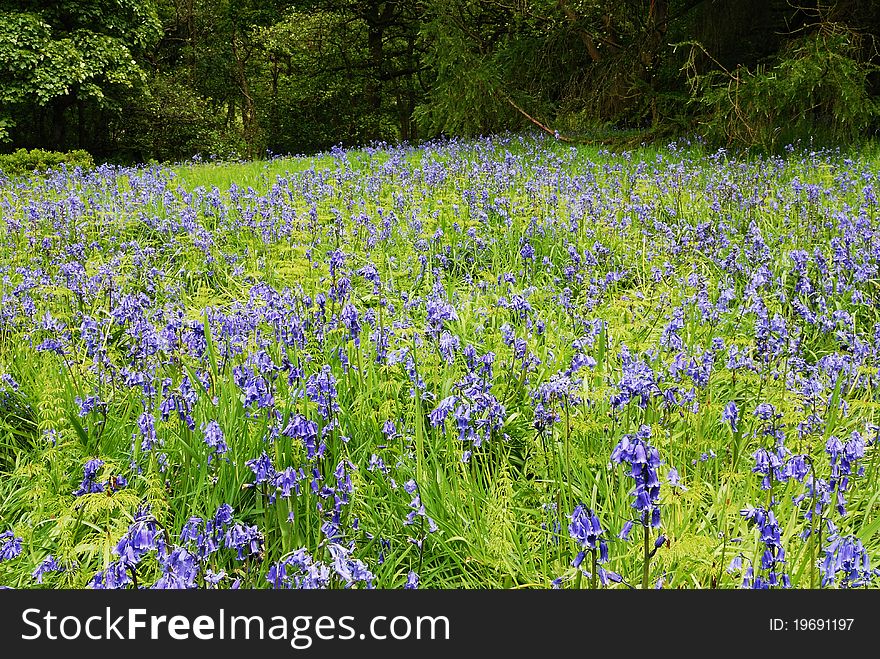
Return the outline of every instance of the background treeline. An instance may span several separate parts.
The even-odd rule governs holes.
[[[84,149],[99,159],[123,162],[180,159],[199,154],[260,156],[266,153],[303,153],[378,140],[417,140],[440,135],[468,135],[534,126],[574,139],[632,135],[642,138],[686,133],[703,135],[711,144],[777,150],[798,139],[831,144],[873,135],[880,127],[880,3],[874,0],[481,0],[0,0],[0,149]]]

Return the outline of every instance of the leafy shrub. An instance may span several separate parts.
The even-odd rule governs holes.
[[[49,170],[56,169],[63,165],[69,168],[79,167],[86,169],[94,167],[94,162],[92,156],[84,150],[75,150],[67,152],[51,151],[40,149],[27,150],[22,148],[5,155],[0,155],[0,170],[7,177],[26,175],[36,172],[43,173]]]
[[[693,99],[700,107],[700,124],[708,141],[715,144],[737,147],[758,147],[768,152],[778,151],[781,147],[801,139],[827,145],[852,140],[863,134],[880,115],[880,104],[871,96],[869,76],[879,67],[861,59],[860,35],[838,24],[824,22],[817,31],[791,42],[774,62],[749,69],[743,66],[690,77]]]
[[[169,75],[153,75],[144,87],[130,97],[124,107],[124,112],[118,127],[120,152],[124,155],[123,161],[145,162],[150,160],[163,161],[179,161],[198,155],[204,156],[213,155],[227,157],[233,152],[242,150],[244,144],[224,129],[222,120],[208,102],[189,87],[184,80],[179,80]]]

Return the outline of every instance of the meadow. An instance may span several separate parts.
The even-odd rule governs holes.
[[[260,162],[188,162],[177,166],[99,167],[0,182],[0,586],[19,588],[848,588],[876,586],[880,535],[877,439],[880,261],[878,158],[798,147],[781,156],[736,156],[685,142],[614,152],[524,134],[437,142],[416,147],[387,145]]]

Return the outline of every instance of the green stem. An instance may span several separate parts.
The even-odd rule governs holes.
[[[591,585],[592,589],[598,589],[598,554],[596,549],[591,550],[592,558],[592,570]]]
[[[815,471],[815,466],[811,458],[810,462],[813,482],[813,495],[811,499],[811,513],[810,552],[811,561],[810,574],[810,588],[815,590],[817,583],[817,542],[816,535],[817,531],[816,526],[816,505],[817,483]],[[821,523],[821,515],[820,517],[820,525]]]
[[[574,506],[574,501],[572,479],[573,474],[572,469],[570,443],[571,428],[570,421],[569,407],[567,397],[564,404],[566,429],[565,440],[566,478],[568,489],[568,503],[571,510]]]

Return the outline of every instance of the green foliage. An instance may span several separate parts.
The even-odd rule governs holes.
[[[731,71],[714,70],[702,75],[691,74],[693,100],[700,108],[699,122],[710,143],[742,148],[756,146],[772,153],[798,140],[810,141],[816,144],[830,144],[851,141],[864,134],[880,115],[880,103],[871,93],[870,76],[880,69],[875,65],[862,59],[858,35],[841,25],[827,24],[814,33],[805,35],[789,43],[774,61],[751,69],[743,65]]]
[[[180,161],[198,154],[212,154],[223,157],[241,151],[242,145],[230,142],[221,120],[213,114],[209,103],[195,92],[178,77],[160,74],[151,77],[143,89],[126,103],[126,110],[120,124],[122,132],[118,148],[132,160]]]
[[[328,149],[337,144],[351,145],[376,140],[394,140],[398,135],[386,101],[379,98],[379,107],[372,107],[368,101],[368,55],[364,45],[367,39],[367,29],[363,21],[351,21],[350,15],[334,12],[295,12],[290,13],[271,26],[263,28],[255,35],[255,39],[269,63],[252,82],[260,110],[259,117],[269,149],[275,153],[306,153]],[[339,25],[347,21],[349,25],[344,37],[339,33]]]
[[[519,0],[510,3],[493,0],[265,0],[58,0],[0,0],[0,142],[15,148],[85,149],[109,161],[174,160],[200,154],[307,153],[372,142],[415,141],[444,134],[469,136],[537,126],[568,139],[628,146],[699,130],[714,144],[775,150],[786,143],[811,137],[815,143],[837,143],[864,137],[877,128],[880,52],[880,4],[872,0],[831,0],[807,7],[780,0],[697,2],[690,0]]]
[[[0,130],[0,141],[8,141],[17,109],[21,106],[45,107],[53,102],[62,101],[61,107],[76,100],[106,104],[116,88],[130,88],[143,81],[143,69],[135,58],[144,49],[157,41],[160,27],[152,3],[139,0],[116,0],[110,3],[97,0],[56,2],[47,7],[37,2],[11,2],[4,0],[0,5]]]
[[[88,169],[94,167],[94,162],[92,156],[84,150],[77,150],[66,152],[49,151],[40,149],[29,150],[25,149],[19,149],[10,154],[0,155],[0,171],[7,177],[29,175],[35,172],[42,173],[65,166],[69,169],[77,168]]]
[[[0,470],[6,471],[11,470],[19,453],[34,444],[36,438],[37,424],[33,407],[24,395],[0,384]]]
[[[416,110],[416,118],[427,130],[437,133],[472,135],[497,131],[509,124],[512,118],[512,109],[501,100],[501,95],[504,91],[504,73],[492,58],[483,56],[467,34],[456,27],[450,16],[440,11],[433,21],[424,26],[420,38],[430,44],[426,57],[434,82],[426,99]]]

